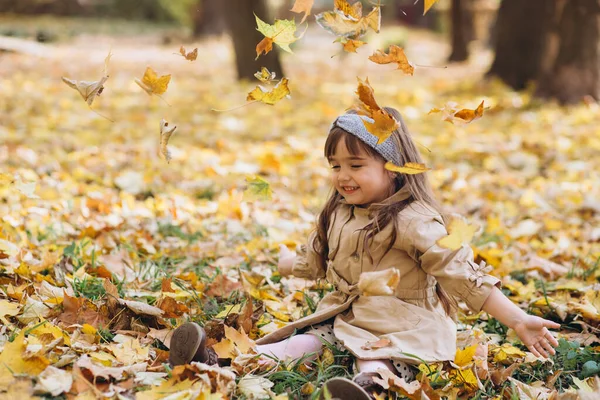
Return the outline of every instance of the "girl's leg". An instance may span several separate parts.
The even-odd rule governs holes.
[[[394,373],[395,369],[390,361],[391,360],[380,359],[382,360],[365,360],[356,358],[358,359],[356,361],[359,373],[366,372],[377,372],[377,369],[382,368],[386,368]]]
[[[323,345],[321,341],[316,336],[309,334],[300,334],[279,342],[265,345],[258,345],[257,348],[258,353],[276,357],[281,360],[294,359],[302,358],[307,353],[316,353],[304,359],[306,361],[310,361],[315,359],[322,349]]]

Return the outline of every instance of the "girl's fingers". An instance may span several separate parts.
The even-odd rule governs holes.
[[[549,343],[551,345],[554,347],[558,346],[559,343],[558,342],[556,338],[548,331],[547,331],[544,336],[545,338]]]
[[[534,345],[535,349],[537,350],[539,354],[541,354],[544,358],[548,358],[548,354],[541,344],[539,342],[535,344]]]
[[[561,325],[553,321],[545,320],[544,321],[544,326],[548,328],[559,329]]]
[[[532,346],[528,346],[528,348],[534,356],[539,357],[537,358],[541,357],[540,353],[539,352],[535,347],[535,345],[530,345]]]
[[[542,339],[540,342],[544,349],[551,355],[557,354],[556,353],[554,349],[551,345],[546,339]]]

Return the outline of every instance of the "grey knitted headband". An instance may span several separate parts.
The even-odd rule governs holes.
[[[343,114],[334,121],[331,128],[335,126],[339,127],[355,136],[375,150],[386,160],[396,165],[400,165],[400,155],[391,137],[391,136],[382,143],[377,145],[378,138],[374,135],[368,132],[362,120],[372,123],[375,122],[371,118],[364,116],[360,116],[356,114]]]

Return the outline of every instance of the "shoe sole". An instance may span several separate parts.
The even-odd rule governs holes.
[[[344,378],[332,378],[323,385],[326,386],[331,395],[332,399],[353,400],[371,400],[372,398],[364,389],[354,382],[348,379]],[[324,398],[323,393],[321,398]]]
[[[206,339],[204,331],[200,326],[194,323],[185,323],[175,330],[171,339],[171,344],[169,356],[169,363],[173,366],[189,364],[194,358],[200,347],[205,343]]]

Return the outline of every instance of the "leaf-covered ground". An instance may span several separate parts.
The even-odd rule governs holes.
[[[482,77],[492,55],[478,50],[470,64],[437,68],[417,68],[413,77],[366,59],[376,49],[401,41],[411,62],[442,67],[449,50],[440,36],[392,28],[368,39],[356,54],[341,54],[332,37],[312,27],[283,59],[292,97],[273,106],[257,103],[226,113],[211,112],[241,105],[257,82],[238,84],[234,79],[232,44],[225,38],[185,44],[188,49],[199,47],[199,58],[192,63],[177,54],[180,43],[158,46],[155,36],[85,36],[51,45],[44,58],[0,52],[0,167],[0,392],[0,396],[72,398],[198,399],[316,397],[324,380],[335,375],[350,375],[352,358],[331,348],[309,366],[283,360],[273,369],[253,355],[252,340],[314,310],[316,303],[330,288],[326,284],[278,277],[276,270],[278,244],[302,244],[328,192],[328,168],[321,152],[331,120],[354,103],[357,77],[368,77],[380,104],[400,108],[424,156],[437,194],[449,211],[461,213],[480,227],[472,243],[477,257],[494,266],[493,274],[503,279],[503,291],[525,310],[560,322],[560,346],[551,361],[536,360],[509,329],[484,315],[462,314],[456,362],[421,366],[420,382],[408,387],[390,380],[390,398],[438,398],[442,396],[472,398],[591,399],[600,388],[600,338],[599,260],[600,256],[600,135],[597,103],[567,108],[532,100],[528,93],[517,93]],[[170,331],[188,319],[204,325],[221,358],[221,367],[198,364],[170,369],[167,362]],[[114,123],[89,110],[79,95],[60,80],[62,76],[80,80],[99,80],[109,48],[113,53],[104,90],[92,107]],[[451,124],[428,112],[451,101],[473,110],[483,99],[488,110],[471,124]],[[148,67],[173,77],[163,99],[149,96],[134,83]],[[272,200],[245,202],[246,178],[258,174],[271,184]],[[178,127],[169,142],[170,164],[159,156],[159,124],[163,118]]]

